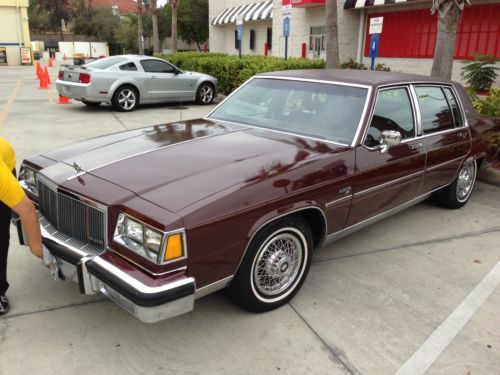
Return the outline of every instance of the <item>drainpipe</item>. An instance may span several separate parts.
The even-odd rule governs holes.
[[[19,20],[20,14],[19,9],[19,5],[18,0],[16,0],[16,16],[17,34],[19,47],[21,47],[21,34]]]
[[[358,34],[357,50],[357,54],[356,59],[358,63],[361,63],[362,61],[364,46],[365,33],[366,25],[366,10],[367,9],[363,8],[360,11],[360,20]]]

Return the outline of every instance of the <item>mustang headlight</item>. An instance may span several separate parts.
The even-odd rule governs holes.
[[[165,233],[151,227],[123,213],[120,213],[117,223],[114,235],[114,241],[131,250],[145,258],[158,264],[165,263],[180,258],[184,256],[184,247],[183,232]]]
[[[30,168],[23,164],[20,169],[18,178],[19,182],[23,188],[32,194],[38,197],[37,178],[38,173],[34,170]]]

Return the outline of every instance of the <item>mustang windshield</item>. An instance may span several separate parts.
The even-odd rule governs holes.
[[[363,88],[334,84],[330,84],[281,79],[263,78],[256,78],[249,82],[226,100],[209,116],[211,119],[229,121],[270,129],[289,132],[321,139],[350,144],[355,134],[360,121],[368,90]]]

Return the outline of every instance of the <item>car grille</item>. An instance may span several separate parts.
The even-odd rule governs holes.
[[[70,245],[88,253],[97,254],[105,249],[105,238],[106,218],[105,211],[84,203],[78,199],[61,192],[49,181],[42,176],[38,175],[38,190],[40,217],[40,223],[51,235],[65,242]]]

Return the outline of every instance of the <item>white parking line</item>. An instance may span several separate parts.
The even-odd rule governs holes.
[[[483,279],[457,308],[453,312],[431,335],[397,372],[396,375],[411,375],[424,374],[431,366],[483,303],[500,283],[500,261]]]

